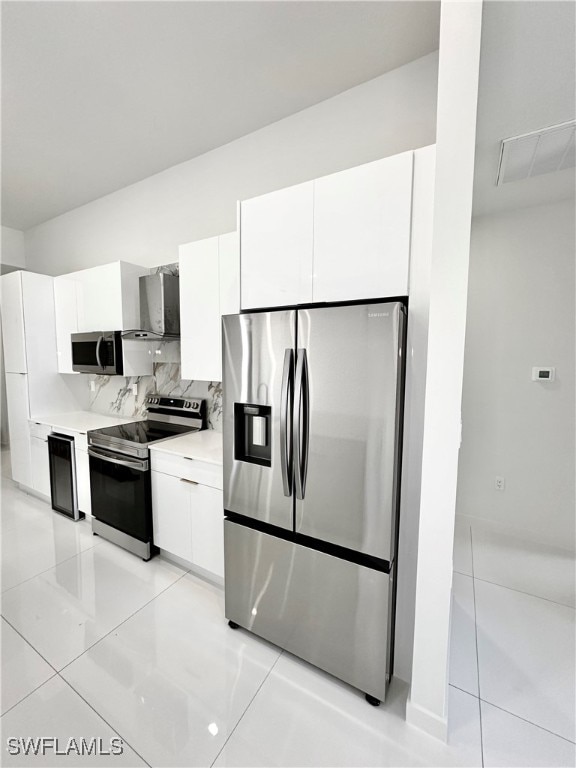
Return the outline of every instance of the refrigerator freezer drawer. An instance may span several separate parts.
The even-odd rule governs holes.
[[[376,698],[384,701],[387,685],[388,633],[391,575],[349,562],[226,520],[225,525],[225,610],[227,618]]]

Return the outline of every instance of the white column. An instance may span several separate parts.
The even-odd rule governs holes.
[[[406,716],[409,722],[444,740],[447,736],[447,682],[452,575],[452,557],[459,445],[471,220],[482,7],[482,0],[442,0],[440,35],[434,225],[432,257],[428,351],[424,425],[412,683]]]

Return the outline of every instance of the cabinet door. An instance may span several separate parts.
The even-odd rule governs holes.
[[[31,455],[29,429],[28,392],[28,375],[15,373],[6,373],[6,388],[12,473],[12,480],[32,488],[31,465]]]
[[[219,271],[220,293],[220,315],[240,313],[240,249],[239,236],[236,231],[219,237]],[[219,325],[221,331],[221,323]]]
[[[54,291],[58,368],[58,373],[75,373],[72,369],[71,340],[71,334],[78,331],[78,320],[77,283],[65,277],[56,277],[54,281]]]
[[[78,331],[106,331],[122,329],[123,316],[122,311],[122,291],[120,263],[115,262],[74,273],[74,279],[79,282]]]
[[[84,512],[86,516],[91,516],[90,472],[89,471],[89,459],[87,451],[81,450],[75,444],[76,475],[78,506],[80,511]]]
[[[193,564],[220,577],[224,577],[224,547],[223,532],[224,528],[223,505],[223,493],[219,490],[198,484],[190,486],[191,491],[192,549],[191,560]]]
[[[50,496],[50,481],[49,466],[48,443],[47,438],[31,437],[30,440],[31,462],[31,480],[33,489],[46,496]]]
[[[121,322],[116,329],[125,330],[141,329],[140,314],[139,276],[150,274],[150,269],[125,262],[119,262],[119,266],[121,285],[121,313],[122,317]]]
[[[313,182],[308,182],[245,201],[241,205],[241,309],[272,307],[310,302],[312,298],[313,210]]]
[[[408,285],[411,214],[413,152],[402,154],[360,166],[319,179],[314,182],[314,269],[313,300],[317,302],[375,298],[408,295]]]
[[[152,471],[152,495],[154,538],[154,543],[162,549],[188,561],[192,560],[192,543],[190,508],[190,485],[189,481]]]
[[[26,342],[27,368],[29,374],[36,376],[57,375],[57,348],[54,295],[54,279],[50,276],[32,273],[23,273],[22,278],[22,288]]]
[[[190,380],[219,381],[221,374],[221,362],[219,276],[219,237],[215,237],[180,246],[180,290],[182,378]]]
[[[2,327],[5,371],[9,373],[26,373],[27,369],[23,302],[21,278],[22,272],[15,272],[4,276],[0,280],[1,294]]]

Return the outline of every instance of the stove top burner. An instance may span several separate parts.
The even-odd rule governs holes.
[[[172,398],[153,395],[147,397],[148,419],[127,423],[90,431],[88,435],[88,444],[106,451],[143,458],[148,457],[148,446],[162,440],[188,433],[196,432],[206,427],[206,404],[204,400],[184,398]]]
[[[93,431],[99,435],[106,436],[135,443],[142,445],[147,445],[154,442],[182,434],[192,432],[199,431],[199,427],[169,423],[153,420],[144,420],[100,429]]]

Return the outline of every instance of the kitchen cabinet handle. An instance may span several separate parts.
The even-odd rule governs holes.
[[[194,485],[198,485],[198,482],[183,478],[180,478],[180,482],[188,483],[189,484]]]

